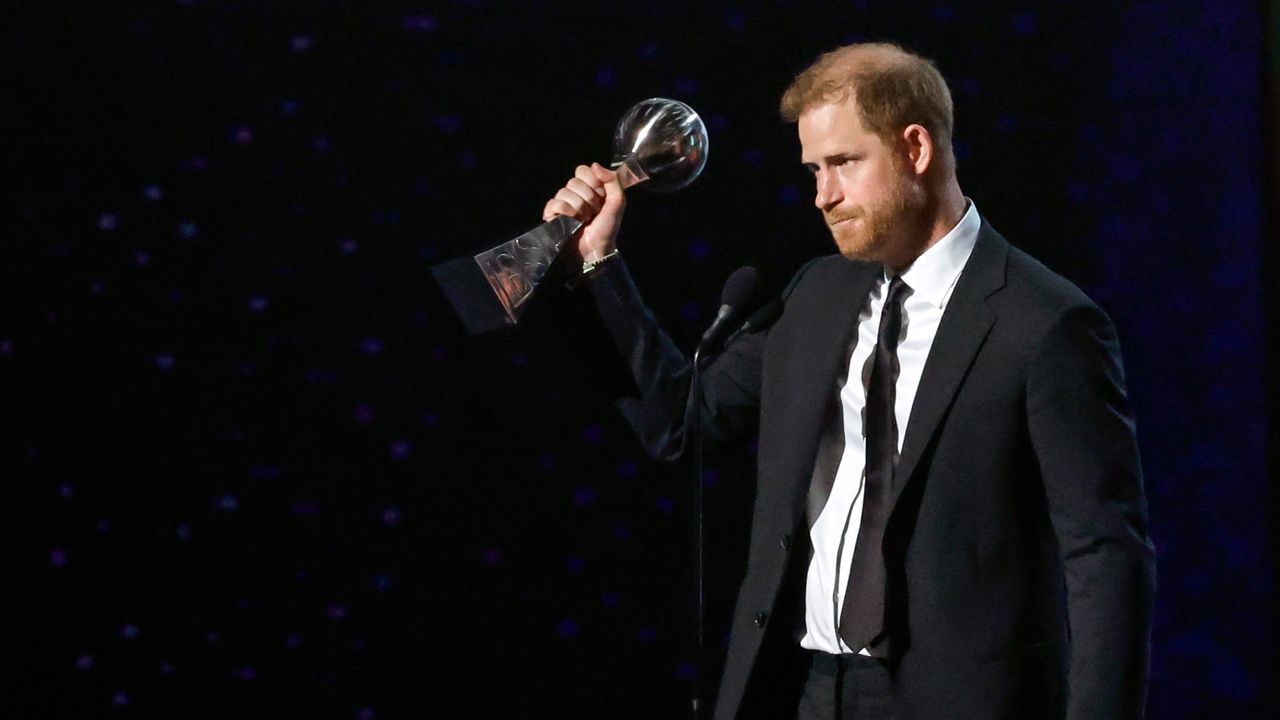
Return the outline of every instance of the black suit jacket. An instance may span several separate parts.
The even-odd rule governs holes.
[[[941,320],[908,421],[893,487],[894,501],[882,549],[889,573],[887,613],[895,703],[903,718],[1068,718],[1075,720],[1142,717],[1145,703],[1155,573],[1139,459],[1115,333],[1109,318],[1077,288],[1007,243],[984,219],[975,246]],[[758,476],[747,571],[741,584],[716,711],[719,720],[795,711],[771,656],[792,649],[803,621],[803,580],[809,555],[804,507],[821,427],[858,314],[881,267],[834,255],[807,264],[784,293],[784,312],[770,329],[737,338],[705,371],[701,403],[704,431],[715,437],[731,436],[759,421]],[[618,262],[591,282],[601,315],[633,372],[642,397],[619,404],[650,454],[674,459],[684,447],[684,408],[690,368],[641,301],[625,267]]]

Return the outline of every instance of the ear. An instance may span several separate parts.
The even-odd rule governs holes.
[[[933,140],[928,130],[920,124],[910,124],[902,132],[901,137],[904,143],[907,164],[917,176],[923,176],[931,166],[935,157]]]

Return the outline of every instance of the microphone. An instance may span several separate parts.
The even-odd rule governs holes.
[[[721,304],[714,321],[702,337],[695,353],[695,357],[700,357],[720,345],[735,329],[735,321],[749,305],[756,293],[759,283],[759,272],[753,267],[748,266],[740,268],[732,273],[726,282],[721,297]]]

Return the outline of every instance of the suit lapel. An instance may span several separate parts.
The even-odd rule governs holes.
[[[1003,286],[1008,244],[983,220],[975,245],[942,318],[924,368],[910,415],[893,483],[893,492],[890,507],[894,508],[906,485],[910,482],[918,464],[995,321],[995,317],[984,301],[989,295]]]
[[[784,390],[773,397],[774,409],[770,414],[778,423],[774,432],[761,432],[761,443],[787,443],[787,448],[761,448],[761,458],[775,458],[787,466],[769,468],[768,476],[787,480],[774,488],[777,493],[773,498],[787,508],[792,521],[796,521],[803,508],[827,406],[836,390],[836,379],[841,372],[840,362],[847,361],[846,350],[854,332],[858,316],[873,282],[883,272],[880,265],[844,261],[820,269],[824,275],[802,293],[798,291],[787,301],[796,318],[804,318],[785,333],[773,333],[769,340],[780,348],[780,381],[771,386]],[[804,348],[804,352],[793,352],[793,348]]]

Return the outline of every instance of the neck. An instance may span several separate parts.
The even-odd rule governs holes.
[[[896,273],[900,273],[910,266],[917,258],[945,236],[959,223],[965,212],[965,199],[956,179],[952,176],[941,184],[941,187],[932,192],[921,215],[921,220],[914,234],[917,240],[907,246],[909,250],[897,258],[886,259],[885,264]]]

